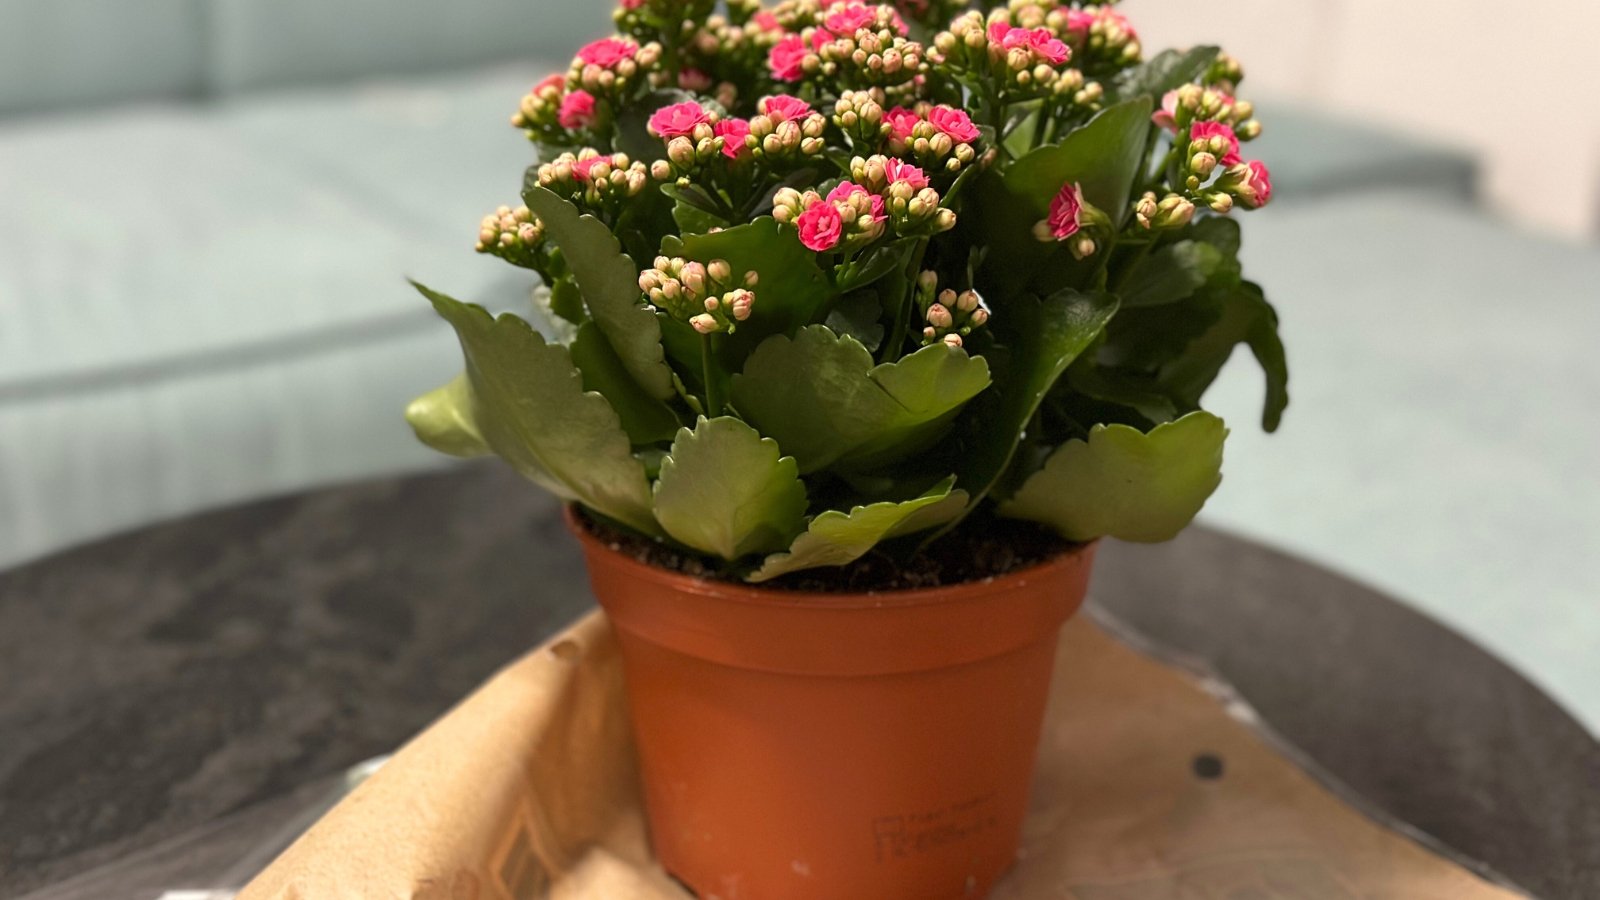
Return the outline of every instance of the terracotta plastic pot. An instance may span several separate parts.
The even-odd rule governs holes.
[[[983,897],[1015,860],[1059,630],[1082,603],[1093,556],[1092,544],[1006,577],[948,588],[859,595],[805,594],[697,579],[641,563],[596,539],[569,512],[568,523],[582,540],[595,593],[618,633],[637,741],[653,847],[663,866],[705,900],[948,900]]]

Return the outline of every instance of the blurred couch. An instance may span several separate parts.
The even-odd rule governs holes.
[[[604,4],[530,0],[140,0],[0,0],[0,566],[141,523],[267,494],[443,463],[414,442],[399,415],[406,401],[459,370],[455,340],[401,280],[406,274],[498,309],[519,306],[529,285],[519,272],[470,252],[479,216],[515,199],[531,149],[505,121],[523,92],[607,23]],[[1437,612],[1477,604],[1461,622],[1479,637],[1527,626],[1460,558],[1494,553],[1508,523],[1529,530],[1552,566],[1598,532],[1575,512],[1600,496],[1578,469],[1595,442],[1597,371],[1578,335],[1600,335],[1594,313],[1568,305],[1600,275],[1600,254],[1519,237],[1473,208],[1474,162],[1453,150],[1262,102],[1267,133],[1251,151],[1270,162],[1278,183],[1275,207],[1246,221],[1248,261],[1282,311],[1295,369],[1296,403],[1279,438],[1253,434],[1257,385],[1230,369],[1215,398],[1236,426],[1229,483],[1213,503],[1211,520],[1297,548],[1406,592]],[[1520,635],[1514,658],[1571,655],[1600,633],[1600,616],[1565,635]],[[1544,680],[1571,699],[1575,683],[1600,673],[1580,659]],[[1547,412],[1587,423],[1560,431],[1517,401],[1553,389]],[[1548,458],[1531,465],[1518,436],[1537,428]],[[1551,292],[1528,291],[1533,272],[1551,272]],[[1557,517],[1536,515],[1535,499],[1561,503]],[[1535,575],[1529,597],[1562,588]]]

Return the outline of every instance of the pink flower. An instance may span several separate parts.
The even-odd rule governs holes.
[[[803,119],[812,113],[812,107],[804,101],[791,96],[781,95],[765,97],[759,104],[762,112],[776,123],[781,123],[786,121]]]
[[[1045,61],[1054,64],[1065,62],[1071,55],[1070,48],[1045,28],[1028,29],[1013,26],[1001,20],[989,24],[988,36],[991,43],[997,44],[1006,50],[1025,49]]]
[[[849,2],[827,14],[823,22],[823,27],[835,37],[849,37],[854,35],[859,29],[873,27],[877,24],[880,14],[885,9],[883,5],[870,5],[860,2]],[[909,32],[907,24],[891,6],[887,11],[891,27],[901,36],[906,36]]]
[[[565,91],[566,81],[566,76],[563,74],[552,74],[539,82],[532,88],[531,93],[537,95],[553,89],[558,93]]]
[[[869,194],[866,188],[846,180],[830,191],[826,198],[828,203],[837,203],[847,200],[856,194]]]
[[[808,52],[802,37],[796,34],[790,34],[773,46],[769,53],[768,62],[774,78],[781,81],[792,82],[801,80],[804,74],[803,61]]]
[[[643,5],[644,0],[621,0],[621,7],[626,10],[633,10],[637,9]]]
[[[1067,10],[1066,29],[1074,39],[1080,39],[1087,36],[1097,18],[1095,13],[1079,9]]]
[[[573,164],[573,171],[577,180],[585,182],[592,180],[592,169],[601,164],[610,165],[614,164],[611,156],[605,155],[598,155],[576,160]]]
[[[873,23],[876,17],[876,11],[865,4],[857,2],[848,4],[827,15],[822,25],[834,35],[839,37],[852,36],[856,31]]]
[[[1224,150],[1218,157],[1219,163],[1225,167],[1237,166],[1242,160],[1239,141],[1232,127],[1220,122],[1196,122],[1190,128],[1190,143],[1207,142],[1220,138],[1224,144]]]
[[[605,38],[591,43],[579,50],[577,57],[584,64],[610,68],[624,59],[631,58],[639,49],[638,45],[631,40],[616,38]]]
[[[697,102],[685,101],[658,109],[649,119],[648,128],[651,133],[663,138],[672,138],[691,134],[697,127],[712,122],[709,115]]]
[[[930,112],[928,119],[935,128],[957,142],[968,143],[977,141],[982,134],[966,112],[947,106],[935,106]]]
[[[1110,9],[1102,8],[1099,17],[1110,23],[1113,31],[1119,31],[1130,40],[1137,40],[1137,32],[1126,17]]]
[[[839,244],[843,231],[843,218],[835,204],[830,202],[823,202],[814,205],[800,214],[796,221],[799,230],[802,244],[811,250],[821,252],[831,250]]]
[[[1051,203],[1047,223],[1051,232],[1057,240],[1065,240],[1080,231],[1083,200],[1080,184],[1070,183],[1064,185]]]
[[[922,169],[916,166],[894,158],[890,158],[885,165],[887,178],[890,183],[904,183],[917,190],[928,187],[930,183],[929,179]]]
[[[1037,57],[1053,65],[1066,62],[1071,57],[1071,50],[1065,43],[1053,36],[1046,28],[1037,28],[1029,31],[1027,41],[1030,48]]]
[[[679,71],[678,78],[679,87],[685,90],[701,92],[707,91],[713,84],[711,76],[701,70],[693,68],[687,68]]]
[[[745,139],[750,134],[750,127],[747,120],[731,118],[720,120],[713,125],[713,135],[725,138],[721,153],[730,159],[738,159],[745,155],[747,150]]]
[[[562,101],[558,114],[558,122],[563,128],[578,129],[587,127],[594,121],[596,104],[594,96],[585,90],[578,89],[567,95]]]
[[[751,20],[754,25],[760,29],[766,31],[774,31],[781,30],[782,26],[775,15],[769,10],[762,10],[754,15]]]
[[[923,120],[917,113],[902,107],[894,107],[886,112],[884,118],[890,125],[894,136],[901,139],[909,139],[916,125],[920,124]]]
[[[1179,129],[1176,122],[1179,94],[1178,90],[1170,90],[1163,96],[1161,106],[1152,116],[1152,122],[1159,127],[1175,132]]]
[[[1268,167],[1262,161],[1251,161],[1245,164],[1246,170],[1243,174],[1236,192],[1241,201],[1248,207],[1254,209],[1263,207],[1270,202],[1273,190]]]

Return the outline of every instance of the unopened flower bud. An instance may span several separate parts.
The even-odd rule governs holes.
[[[1094,254],[1098,248],[1095,241],[1086,235],[1081,235],[1069,242],[1069,250],[1076,259],[1083,260]]]

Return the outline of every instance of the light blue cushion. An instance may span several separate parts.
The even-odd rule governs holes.
[[[106,105],[125,100],[194,95],[201,89],[204,58],[201,21],[197,13],[197,0],[0,0],[0,114],[86,104]]]
[[[207,0],[211,32],[210,87],[217,92],[393,73],[404,73],[550,55],[569,60],[581,42],[610,32],[610,4],[597,2],[552,2],[548,0],[451,0],[444,2],[381,0]]]
[[[518,204],[524,170],[535,159],[532,145],[507,121],[533,83],[560,65],[551,62],[519,64],[444,76],[366,82],[346,87],[296,90],[259,95],[221,109],[216,122],[231,135],[279,161],[341,186],[371,209],[410,223],[451,251],[470,254],[480,218],[500,204]]]
[[[1245,217],[1245,264],[1279,309],[1291,361],[1293,403],[1277,436],[1259,433],[1260,375],[1247,353],[1239,353],[1207,399],[1232,425],[1224,484],[1206,510],[1209,521],[1283,545],[1392,590],[1514,662],[1600,732],[1600,607],[1595,602],[1594,563],[1600,555],[1600,362],[1594,343],[1600,335],[1600,248],[1539,239],[1472,212],[1426,198],[1361,196],[1270,209]]]
[[[1471,151],[1422,138],[1403,135],[1341,116],[1314,112],[1270,101],[1258,104],[1257,116],[1264,124],[1262,136],[1244,146],[1246,157],[1266,161],[1273,176],[1276,203],[1295,203],[1357,192],[1396,191],[1425,194],[1471,203],[1477,195],[1478,166]]]
[[[441,383],[461,367],[453,336],[402,279],[408,274],[499,308],[524,303],[529,279],[457,242],[419,233],[405,220],[263,147],[245,142],[202,112],[150,110],[73,122],[41,122],[0,132],[0,240],[8,259],[0,274],[0,565],[140,522],[247,497],[419,464],[433,457],[415,446],[400,417],[406,399]],[[117,135],[115,154],[106,151],[107,133]]]

